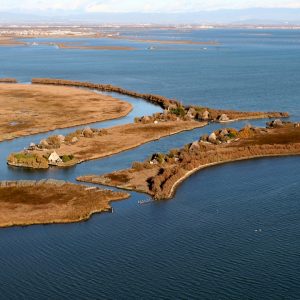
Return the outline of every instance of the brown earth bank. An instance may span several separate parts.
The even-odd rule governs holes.
[[[45,132],[56,129],[69,127],[123,117],[129,113],[132,108],[131,104],[105,95],[101,95],[90,91],[71,87],[36,85],[12,84],[1,83],[0,88],[0,141],[11,139],[22,136]]]
[[[32,78],[32,84],[54,85],[61,86],[68,86],[81,87],[108,92],[114,92],[130,96],[136,98],[140,98],[154,104],[158,105],[164,109],[169,111],[182,117],[186,116],[194,118],[201,121],[201,120],[215,122],[228,122],[236,120],[249,119],[272,118],[278,118],[287,117],[290,115],[285,112],[243,112],[232,110],[223,110],[197,106],[183,106],[180,101],[168,98],[163,96],[151,94],[145,94],[125,89],[120,87],[107,84],[97,84],[88,82],[84,82],[68,80],[45,78]]]
[[[66,136],[50,136],[47,140],[43,140],[37,145],[31,144],[28,149],[20,152],[10,154],[7,161],[9,165],[13,166],[40,169],[48,168],[50,165],[62,167],[68,167],[88,160],[97,159],[137,147],[148,142],[156,140],[169,135],[196,128],[205,126],[207,122],[200,122],[192,120],[188,121],[179,120],[177,121],[167,121],[155,123],[135,123],[118,126],[106,129],[95,129],[88,127],[71,133]]]
[[[107,212],[111,211],[110,202],[129,198],[130,194],[122,192],[113,192],[109,190],[103,190],[98,188],[68,183],[63,181],[51,180],[43,180],[41,181],[8,181],[0,182],[0,227],[23,226],[38,224],[69,223],[83,221],[89,219],[93,213]]]
[[[80,181],[94,183],[147,193],[157,199],[167,199],[173,196],[176,188],[182,181],[198,170],[211,166],[228,162],[263,157],[273,156],[296,155],[300,155],[300,127],[299,123],[284,123],[279,119],[269,123],[267,128],[256,128],[248,126],[239,131],[232,128],[218,130],[209,135],[202,136],[199,140],[187,145],[182,149],[173,149],[167,154],[156,153],[148,160],[144,162],[137,162],[133,163],[132,168],[98,176],[95,175],[83,176],[76,179]]]

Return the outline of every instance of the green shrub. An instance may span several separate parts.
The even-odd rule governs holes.
[[[170,110],[171,113],[176,115],[182,117],[186,115],[186,112],[183,107],[177,107],[176,109],[174,108]]]
[[[231,139],[236,137],[236,134],[232,132],[230,132],[227,136]]]
[[[74,157],[73,155],[63,155],[61,158],[64,163],[71,161]]]
[[[165,160],[165,155],[161,153],[158,153],[156,158],[159,164],[160,162],[160,164],[163,163]]]
[[[12,155],[15,157],[19,162],[19,160],[28,159],[35,159],[36,157],[35,155],[27,153],[16,153]]]

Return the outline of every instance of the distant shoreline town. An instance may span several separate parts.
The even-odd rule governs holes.
[[[251,24],[234,24],[222,25],[218,24],[198,25],[170,25],[148,24],[140,24],[134,25],[126,24],[122,25],[116,24],[82,25],[62,25],[40,24],[29,24],[17,25],[11,24],[13,25],[0,25],[0,37],[30,38],[39,37],[79,37],[112,38],[120,36],[120,32],[117,30],[126,30],[137,29],[141,30],[145,29],[176,30],[184,30],[182,31],[192,30],[227,29],[272,30],[300,30],[300,25],[292,25],[288,24],[284,25],[267,25],[259,24],[255,25]]]

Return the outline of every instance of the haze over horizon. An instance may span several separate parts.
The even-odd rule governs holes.
[[[20,4],[20,0],[1,0],[0,11],[0,23],[4,23],[15,22],[19,23],[26,22],[78,22],[89,23],[93,22],[106,23],[202,23],[252,23],[281,24],[285,23],[300,24],[300,1],[290,0],[264,0],[263,6],[259,0],[241,0],[237,1],[231,0],[226,1],[222,0],[201,1],[199,0],[178,0],[174,1],[170,0],[161,1],[157,0],[126,0],[121,2],[116,0],[55,0],[51,1],[41,0],[23,0]]]

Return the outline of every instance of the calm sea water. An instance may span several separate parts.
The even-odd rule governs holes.
[[[84,223],[65,225],[36,226],[0,230],[0,299],[269,299],[300,299],[300,270],[299,261],[300,239],[300,198],[299,173],[300,161],[298,157],[287,157],[234,163],[203,170],[185,181],[178,190],[174,199],[141,206],[136,201],[146,198],[143,194],[133,193],[131,199],[114,204],[114,214],[101,214]],[[15,77],[26,83],[33,77],[52,77],[110,83],[142,92],[150,92],[176,98],[186,103],[247,110],[282,110],[291,112],[293,120],[300,120],[300,55],[300,31],[207,30],[186,32],[148,31],[127,32],[128,35],[153,39],[173,39],[218,40],[220,46],[160,45],[153,51],[148,50],[151,44],[103,40],[82,40],[87,44],[118,44],[135,45],[139,51],[105,51],[61,50],[44,45],[21,48],[14,47],[0,48],[0,77]],[[111,157],[82,164],[70,169],[36,172],[6,167],[5,159],[9,152],[21,149],[33,141],[39,141],[45,134],[0,143],[0,180],[54,178],[72,181],[79,175],[95,173],[99,174],[131,166],[132,161],[145,159],[150,153],[179,147],[218,127],[212,125],[207,127],[169,137]],[[137,108],[126,118],[93,125],[101,128],[131,122],[135,115],[149,114],[160,109],[144,102],[124,97]],[[237,122],[235,126],[242,127],[247,122]],[[251,122],[262,126],[265,121]],[[67,133],[68,129],[55,132]]]

